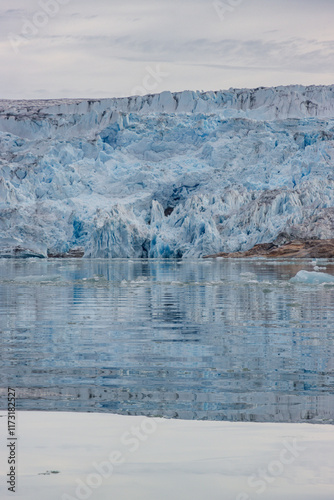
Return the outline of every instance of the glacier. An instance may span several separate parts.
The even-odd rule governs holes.
[[[75,256],[111,258],[195,258],[220,252],[244,251],[260,243],[301,238],[334,239],[334,86],[308,86],[293,85],[287,87],[240,89],[212,92],[189,91],[123,98],[101,99],[70,99],[23,101],[0,100],[0,257],[32,257]]]

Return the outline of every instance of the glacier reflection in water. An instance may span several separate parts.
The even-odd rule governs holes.
[[[305,421],[334,423],[334,344],[334,287],[329,285],[316,286],[289,283],[289,279],[302,269],[313,270],[310,262],[203,260],[190,261],[126,260],[28,260],[0,260],[1,409],[6,409],[7,385],[17,388],[18,408],[28,410],[92,411],[137,415],[141,414],[191,419],[300,422]],[[334,264],[326,261],[327,272],[334,274]]]

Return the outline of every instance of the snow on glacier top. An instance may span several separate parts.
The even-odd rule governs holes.
[[[262,87],[254,89],[233,89],[218,91],[201,92],[197,91],[186,91],[173,93],[166,91],[159,94],[151,94],[144,96],[135,96],[124,98],[78,99],[30,100],[0,100],[0,113],[17,116],[49,115],[64,114],[85,114],[90,111],[101,112],[107,109],[111,109],[115,111],[143,113],[158,112],[172,113],[217,112],[232,111],[239,112],[242,116],[257,119],[275,119],[300,118],[314,116],[321,118],[333,117],[334,111],[334,86],[310,86],[293,85],[270,88]]]

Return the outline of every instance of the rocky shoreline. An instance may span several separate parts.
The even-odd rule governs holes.
[[[268,243],[258,244],[249,250],[241,252],[225,253],[219,253],[217,254],[204,256],[204,258],[215,258],[219,257],[228,258],[264,257],[271,258],[334,258],[334,239],[324,239],[322,240],[316,239],[292,240],[281,245],[273,243]]]

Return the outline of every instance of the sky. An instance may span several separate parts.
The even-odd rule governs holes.
[[[91,98],[138,95],[165,91],[205,90],[298,84],[307,85],[334,84],[334,0],[14,0],[0,0],[0,99]]]

